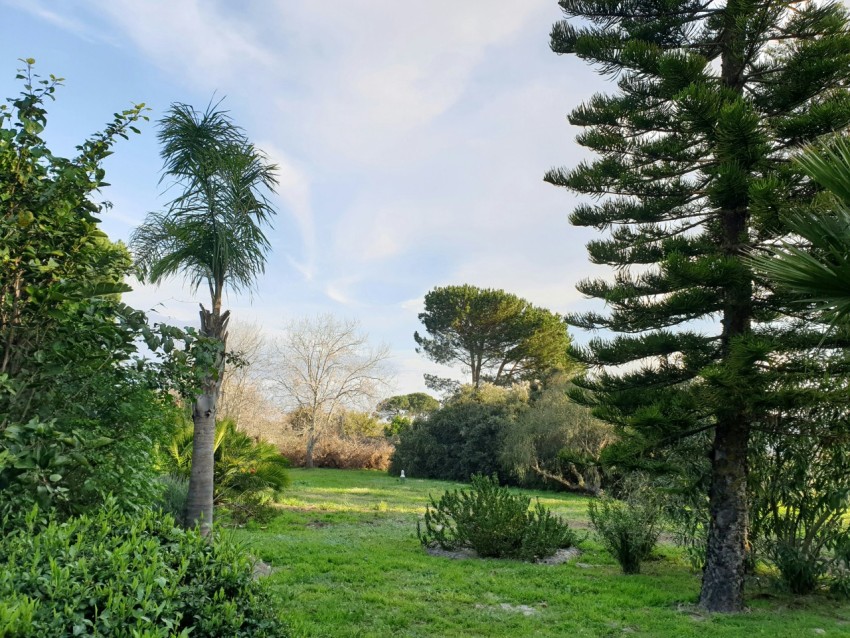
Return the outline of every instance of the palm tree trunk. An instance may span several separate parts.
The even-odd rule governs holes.
[[[201,394],[196,400],[193,407],[193,421],[194,429],[193,454],[187,502],[186,523],[189,528],[199,524],[202,535],[207,535],[213,527],[214,476],[214,452],[216,413],[216,404],[220,390],[225,361],[225,349],[229,311],[220,316],[214,303],[214,309],[211,313],[202,306],[200,312],[201,326],[200,333],[204,336],[217,339],[221,342],[222,346],[215,363],[215,371],[204,380]]]

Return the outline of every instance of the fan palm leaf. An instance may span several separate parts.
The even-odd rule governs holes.
[[[846,324],[850,319],[850,139],[840,136],[827,145],[808,148],[797,161],[806,174],[827,190],[824,200],[825,207],[822,212],[807,211],[797,212],[786,219],[789,231],[805,241],[805,245],[787,240],[771,250],[771,254],[752,258],[752,265],[775,282],[800,295],[800,302],[810,305],[834,324]]]

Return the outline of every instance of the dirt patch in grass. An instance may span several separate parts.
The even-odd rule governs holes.
[[[437,544],[424,548],[429,555],[440,557],[459,560],[466,559],[476,559],[481,557],[473,550],[468,548],[463,548],[455,550],[448,550],[440,548]],[[574,547],[558,550],[554,555],[535,561],[536,564],[553,565],[562,564],[571,561],[581,555],[581,551]]]

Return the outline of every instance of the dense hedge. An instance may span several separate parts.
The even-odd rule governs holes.
[[[150,510],[130,515],[119,510],[112,499],[99,513],[37,527],[37,509],[29,516],[27,526],[0,539],[0,635],[9,638],[56,638],[68,636],[93,636],[163,638],[168,637],[284,637],[289,635],[262,584],[254,580],[252,562],[228,536],[205,539],[195,532],[177,528],[172,518]]]
[[[461,401],[446,406],[430,415],[426,420],[418,419],[409,430],[402,432],[391,460],[390,472],[396,474],[403,470],[410,476],[466,481],[474,474],[496,475],[503,480],[507,477],[500,461],[500,452],[505,433],[511,423],[509,407],[470,401]]]

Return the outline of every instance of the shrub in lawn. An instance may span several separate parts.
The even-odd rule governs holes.
[[[750,501],[752,514],[757,532],[756,541],[764,557],[772,561],[779,571],[782,583],[790,592],[801,595],[808,594],[832,581],[834,589],[842,574],[842,548],[850,536],[850,528],[845,521],[850,505],[850,452],[847,448],[848,439],[828,436],[830,427],[834,427],[827,417],[812,418],[815,435],[794,437],[778,440],[763,433],[757,441],[765,441],[760,453],[751,455]],[[824,428],[825,436],[818,436],[817,428]]]
[[[204,539],[198,532],[179,529],[169,515],[144,510],[136,515],[119,511],[113,498],[99,512],[61,522],[51,521],[39,531],[35,521],[41,514],[34,509],[23,528],[0,539],[0,629],[0,635],[22,638],[50,638],[64,636],[163,637],[288,637],[287,628],[276,612],[263,584],[253,579],[253,564],[240,548],[225,535]]]
[[[622,501],[606,494],[588,503],[588,510],[591,521],[603,544],[619,563],[625,574],[639,574],[641,562],[650,556],[657,542],[660,533],[661,505],[645,481],[638,479],[627,482]]]
[[[577,540],[575,532],[538,502],[531,510],[529,497],[510,493],[506,488],[500,486],[495,476],[474,475],[472,479],[472,490],[449,490],[436,503],[432,497],[424,518],[424,532],[421,524],[417,522],[417,534],[423,545],[429,546],[435,544],[446,550],[470,548],[483,557],[501,557],[533,560],[553,555],[558,549],[574,546]]]

